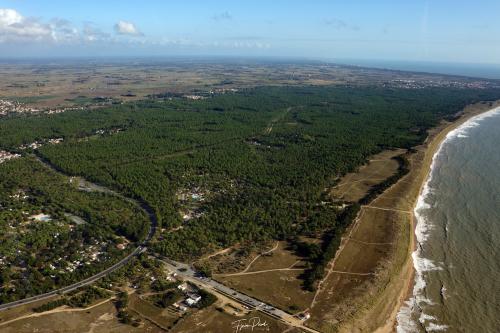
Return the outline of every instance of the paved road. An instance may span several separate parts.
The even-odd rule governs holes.
[[[174,261],[167,258],[157,257],[161,261],[166,264],[167,268],[171,271],[177,273],[177,275],[205,289],[212,290],[238,302],[248,309],[253,309],[259,311],[268,315],[287,324],[312,333],[319,333],[319,332],[303,325],[303,322],[296,317],[280,309],[226,286],[210,278],[204,277],[198,274],[190,265]]]
[[[244,306],[248,309],[253,309],[264,313],[287,324],[312,333],[319,333],[318,331],[304,326],[302,321],[290,314],[282,310],[226,286],[210,278],[202,277],[189,265],[184,263],[176,262],[167,258],[158,258],[167,265],[167,268],[187,280],[203,288],[216,292],[236,301]],[[5,304],[0,305],[0,311],[46,299],[60,294],[64,294],[90,284],[120,268],[126,264],[135,256],[147,250],[146,243],[151,239],[155,232],[157,224],[157,219],[151,208],[144,201],[127,198],[109,189],[109,192],[136,203],[146,211],[151,222],[150,230],[144,242],[140,245],[131,253],[110,267],[86,279],[65,287],[42,294]],[[62,173],[56,167],[45,160],[38,158],[40,162],[57,172]],[[92,185],[96,185],[90,182],[86,182]],[[105,189],[105,187],[99,186]]]
[[[136,203],[137,204],[146,211],[151,223],[149,232],[143,243],[139,245],[136,249],[124,258],[110,267],[86,279],[65,287],[42,294],[16,301],[0,305],[0,311],[46,299],[57,295],[67,293],[82,287],[93,283],[103,277],[117,270],[125,265],[135,256],[147,250],[146,243],[151,239],[155,232],[157,224],[157,219],[151,208],[144,201],[127,198],[109,189],[109,192]],[[48,162],[38,157],[39,161],[56,172],[63,173]],[[95,185],[90,182],[86,181],[90,184]]]
[[[42,300],[61,294],[67,293],[71,291],[75,290],[79,288],[93,283],[99,279],[120,268],[126,264],[132,258],[140,253],[144,252],[147,248],[140,246],[131,253],[129,255],[105,270],[100,272],[95,275],[71,285],[49,292],[35,296],[12,302],[0,305],[0,311],[16,307],[22,305],[31,303]]]

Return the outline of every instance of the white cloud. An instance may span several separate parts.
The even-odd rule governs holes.
[[[15,10],[11,9],[0,9],[0,41],[34,40],[52,39],[52,30],[50,25],[42,23],[35,19],[23,17],[22,15]]]
[[[120,21],[115,24],[114,28],[116,33],[122,35],[139,36],[143,36],[143,35],[132,22],[129,22],[120,20]]]
[[[16,11],[12,9],[0,9],[0,25],[3,26],[7,26],[22,22],[23,21],[23,17]]]
[[[89,42],[102,41],[107,40],[110,38],[110,34],[106,33],[102,31],[96,27],[94,25],[92,22],[85,22],[84,25],[82,32],[82,37],[84,41]]]
[[[26,17],[14,9],[0,9],[0,52],[4,48],[9,52],[15,54],[19,52],[20,47],[12,47],[11,43],[17,46],[25,45],[28,49],[35,45],[47,45],[50,49],[69,50],[74,53],[78,50],[97,50],[103,53],[126,49],[135,50],[143,49],[152,52],[160,53],[166,50],[170,51],[181,50],[185,51],[204,50],[208,52],[222,50],[263,50],[272,48],[270,44],[262,41],[259,37],[251,36],[234,37],[220,40],[191,39],[180,36],[176,37],[172,36],[136,38],[144,35],[133,23],[121,20],[114,25],[115,35],[110,31],[101,30],[101,27],[91,22],[84,22],[82,26],[77,27],[71,22],[62,18],[55,18],[49,19]],[[215,16],[215,20],[230,20],[231,16],[227,11]]]
[[[4,9],[0,8],[0,42],[65,42],[78,40],[79,36],[78,30],[72,26],[70,22],[66,20],[57,18],[53,19],[47,24],[36,18],[25,17],[13,9]]]

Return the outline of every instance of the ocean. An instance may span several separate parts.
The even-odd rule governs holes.
[[[447,135],[433,159],[430,175],[423,188],[415,209],[417,249],[413,254],[415,272],[415,283],[412,296],[400,310],[398,316],[398,333],[407,332],[500,332],[500,107],[471,119]]]
[[[420,72],[451,75],[465,76],[470,77],[490,79],[500,79],[500,64],[482,64],[460,63],[447,63],[441,62],[419,61],[374,60],[335,59],[334,63],[358,66],[386,69],[406,71]]]

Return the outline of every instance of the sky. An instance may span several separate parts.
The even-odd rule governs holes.
[[[0,0],[0,58],[42,57],[149,56],[220,56],[296,57],[322,60],[343,59],[366,59],[500,64],[500,26],[497,22],[500,11],[500,0],[302,0],[219,0],[184,0],[180,1],[166,0],[98,0],[73,1],[63,0]]]

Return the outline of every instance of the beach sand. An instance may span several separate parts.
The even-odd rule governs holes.
[[[415,231],[416,221],[414,215],[411,219],[411,225],[401,229],[401,233],[410,233],[403,237],[399,237],[399,248],[405,251],[405,259],[402,263],[391,263],[395,267],[391,267],[392,274],[389,280],[382,282],[377,286],[379,292],[374,292],[364,299],[365,304],[356,315],[341,326],[338,332],[372,332],[383,333],[396,331],[397,317],[400,308],[413,292],[414,272],[412,253],[416,250]],[[410,157],[410,173],[401,180],[410,184],[407,189],[403,199],[409,207],[413,207],[413,212],[422,188],[429,175],[433,157],[448,133],[462,124],[470,118],[499,106],[500,101],[492,103],[480,103],[469,105],[459,113],[459,118],[452,122],[444,122],[429,131],[426,141],[416,148],[416,152]]]

